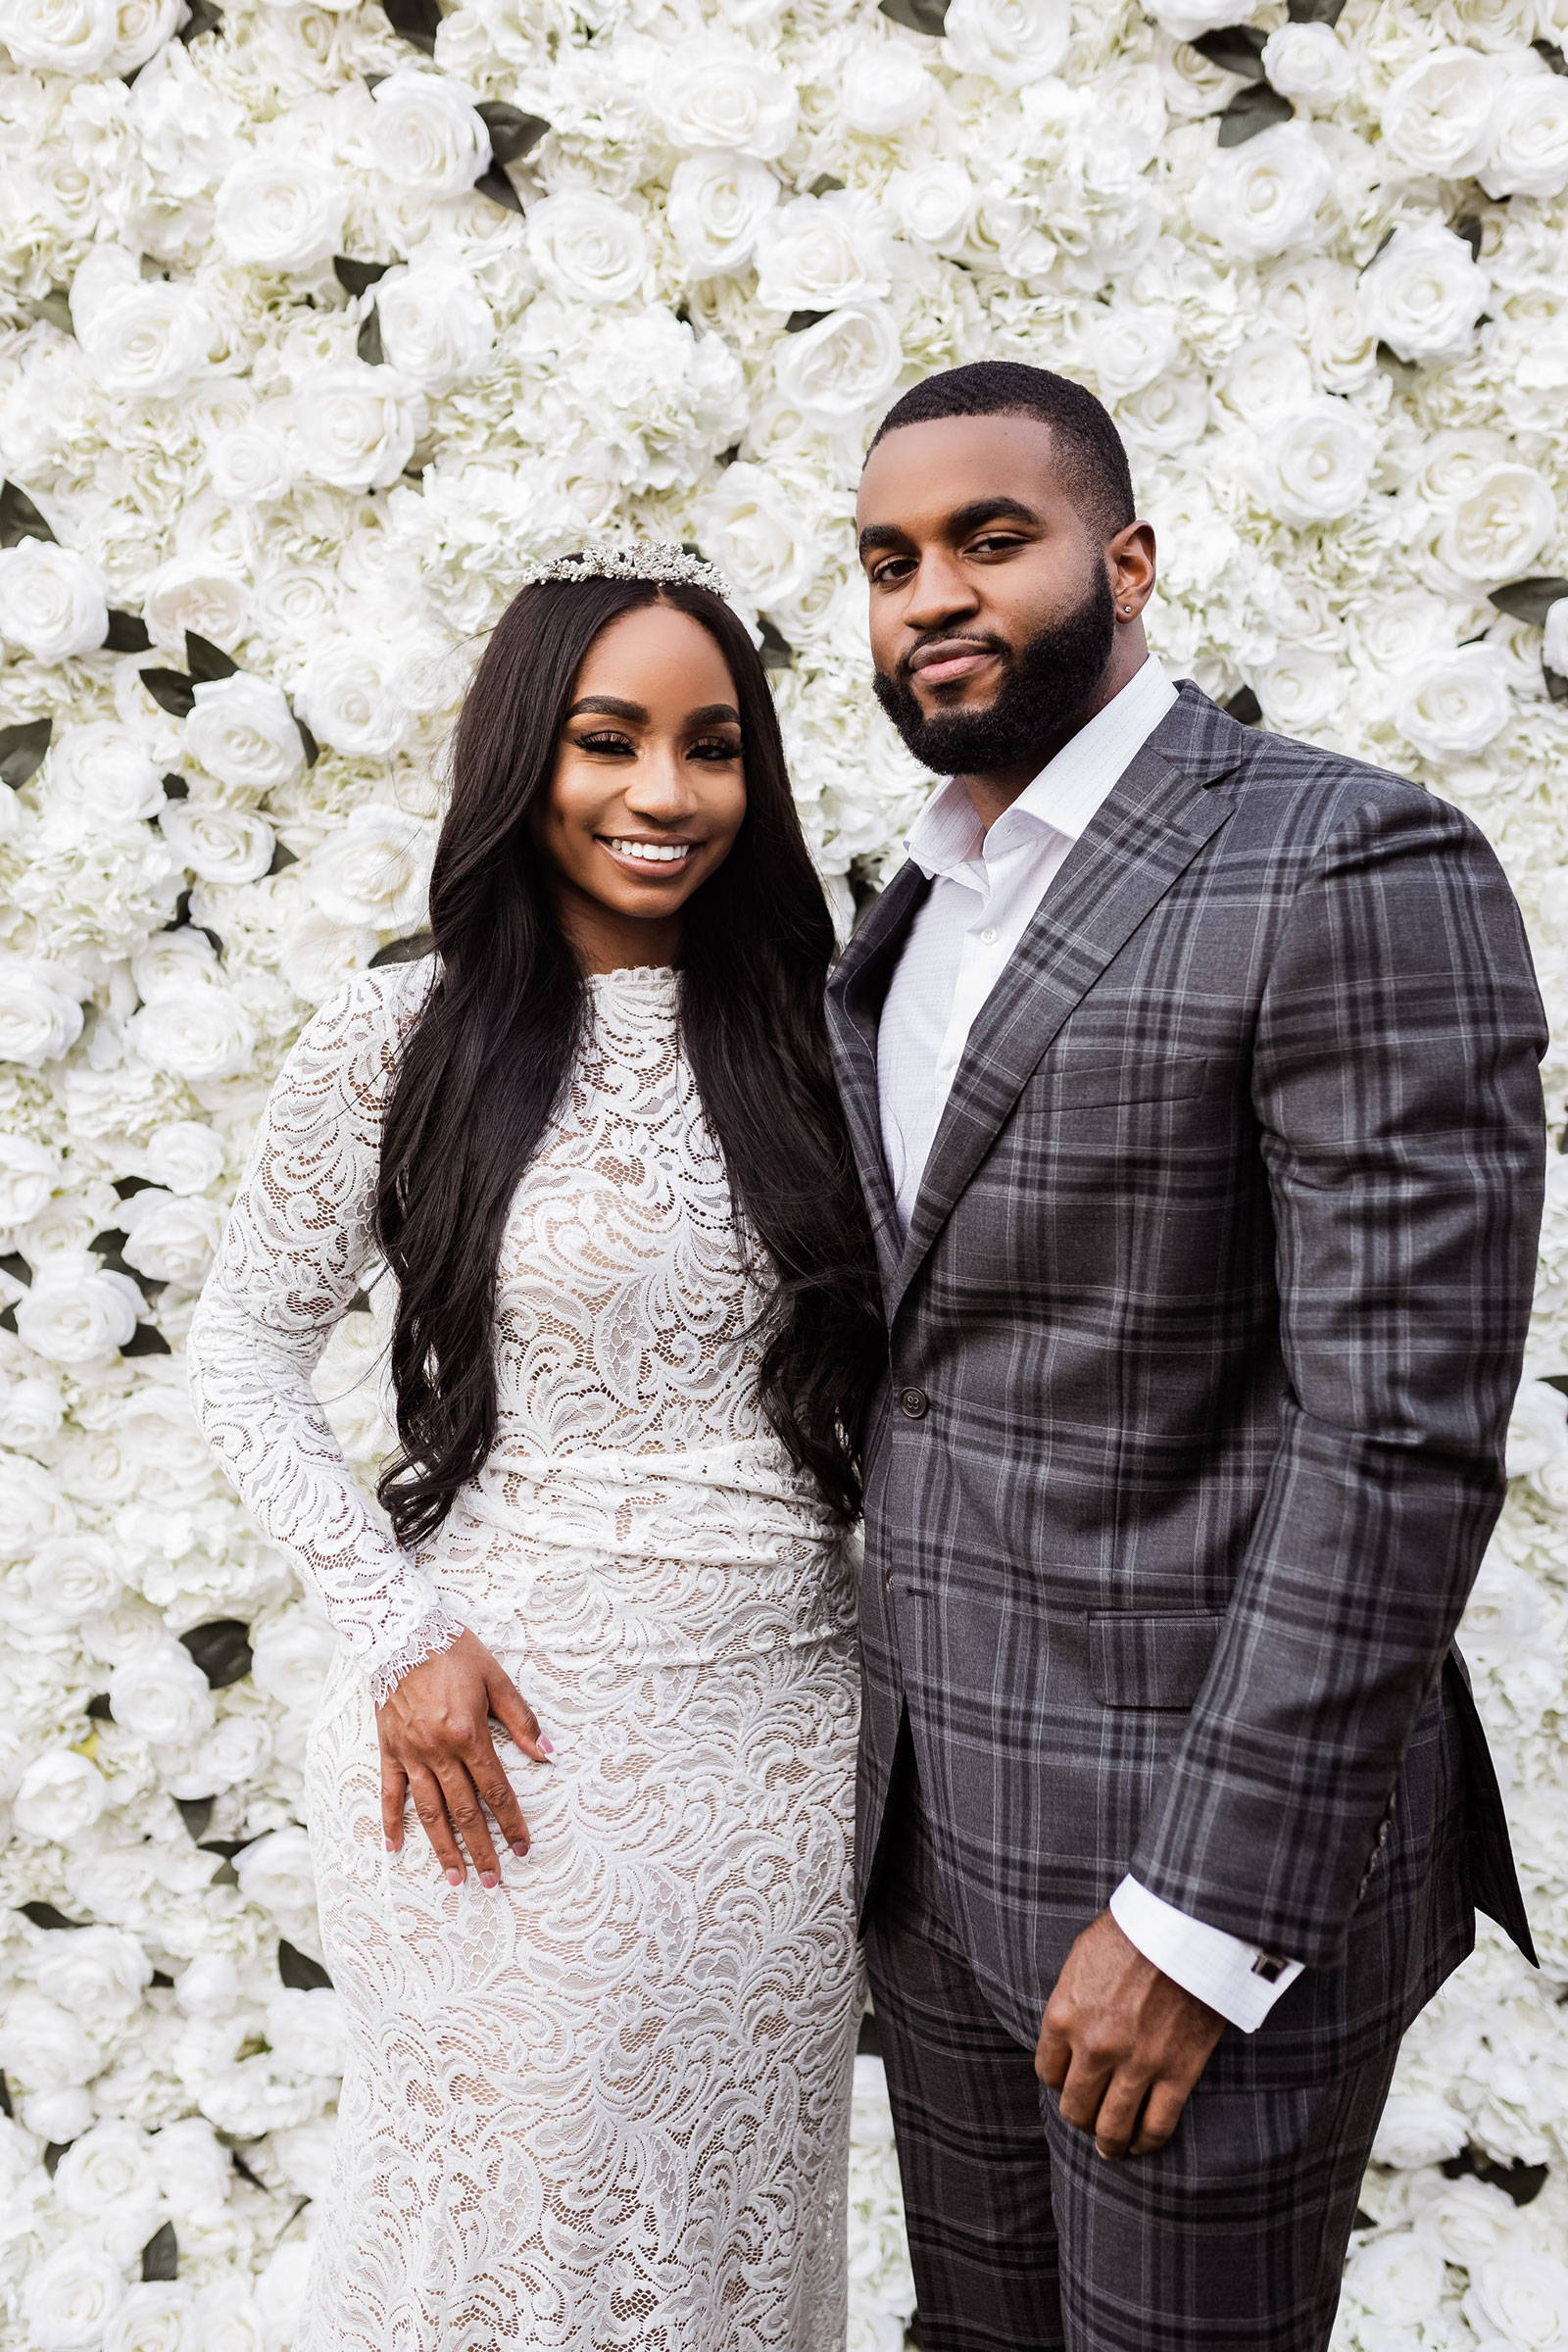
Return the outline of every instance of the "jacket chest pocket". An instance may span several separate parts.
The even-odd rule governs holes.
[[[1223,1611],[1159,1611],[1089,1613],[1089,1660],[1091,1688],[1103,1706],[1190,1711],[1200,1691],[1224,1622]]]
[[[1017,1113],[1030,1118],[1048,1117],[1063,1111],[1180,1100],[1202,1092],[1211,1066],[1207,1056],[1174,1055],[1157,1058],[1098,1059],[1080,1062],[1068,1057],[1054,1064],[1048,1059],[1024,1087],[1017,1101]]]

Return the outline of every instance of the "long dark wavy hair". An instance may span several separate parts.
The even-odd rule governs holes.
[[[869,1231],[828,1059],[821,993],[834,940],[826,903],[799,825],[766,672],[743,626],[720,598],[695,586],[591,578],[525,586],[507,608],[478,665],[454,734],[450,800],[434,861],[430,899],[437,977],[400,1054],[385,1114],[375,1213],[379,1243],[400,1286],[391,1354],[400,1446],[377,1490],[405,1547],[430,1537],[495,1446],[498,1404],[492,1351],[498,1252],[510,1200],[563,1094],[585,1030],[587,986],[556,911],[551,865],[537,838],[573,684],[592,641],[617,615],[660,599],[692,616],[714,638],[734,679],[743,739],[747,810],[730,854],[683,909],[681,1032],[708,1120],[726,1161],[734,1200],[767,1254],[772,1301],[763,1327],[760,1384],[763,1411],[793,1457],[846,1520],[858,1509],[858,1424],[882,1355]]]

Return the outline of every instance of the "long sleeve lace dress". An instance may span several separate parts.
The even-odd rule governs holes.
[[[856,1712],[850,1579],[841,1542],[760,1412],[755,1323],[763,1299],[678,1037],[679,976],[644,969],[592,978],[590,1026],[572,1082],[509,1210],[497,1280],[498,1444],[435,1539],[404,1553],[361,1494],[311,1389],[311,1369],[368,1267],[381,1111],[395,1055],[432,974],[428,963],[359,975],[309,1024],[280,1074],[189,1339],[193,1394],[208,1436],[265,1530],[292,1553],[343,1637],[309,1744],[306,1791],[326,1953],[351,2025],[332,2182],[318,2231],[300,2352],[840,2352],[845,2330],[845,2181],[853,2039],[859,1999],[849,1873]],[[557,1754],[543,1769],[498,1740],[534,1840],[496,1889],[448,1885],[413,1814],[401,1854],[383,1851],[372,1699],[466,1626],[491,1646],[533,1707]]]

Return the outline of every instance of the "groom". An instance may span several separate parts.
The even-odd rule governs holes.
[[[1154,551],[1110,416],[1084,389],[1031,367],[984,363],[926,379],[893,407],[866,461],[858,508],[879,699],[921,762],[950,775],[914,828],[907,861],[844,953],[831,989],[835,1049],[879,1241],[890,1326],[889,1376],[869,1435],[860,1843],[865,1936],[898,2134],[924,2352],[1317,2352],[1328,2341],[1358,2187],[1403,2029],[1470,1947],[1479,1904],[1533,1957],[1493,1772],[1452,1636],[1501,1499],[1503,1433],[1520,1365],[1543,1184],[1542,1014],[1517,908],[1488,844],[1454,808],[1396,776],[1238,723],[1149,657],[1141,616],[1154,586]]]

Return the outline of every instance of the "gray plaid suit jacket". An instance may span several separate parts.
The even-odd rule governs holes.
[[[1407,781],[1231,720],[1190,683],[1073,849],[974,1026],[903,1240],[880,1145],[875,1050],[879,1006],[925,879],[907,865],[875,904],[833,973],[829,1021],[856,1149],[876,1221],[890,1328],[888,1378],[868,1427],[860,1871],[870,1886],[897,1739],[906,1720],[940,1874],[977,1978],[1028,2046],[1068,1946],[1127,1873],[1211,1925],[1308,1963],[1255,2037],[1226,2033],[1209,2080],[1323,2079],[1388,2042],[1470,1946],[1478,1903],[1533,1957],[1494,1778],[1451,1638],[1501,1500],[1503,1434],[1521,1363],[1543,1190],[1542,1010],[1518,909],[1492,850],[1464,815]]]

